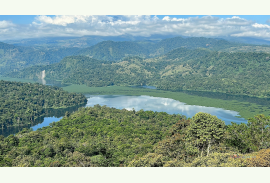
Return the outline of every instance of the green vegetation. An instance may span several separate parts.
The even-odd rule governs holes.
[[[9,81],[23,82],[30,83],[34,83],[36,82],[32,79],[28,79],[18,78],[6,77],[0,76],[0,80]]]
[[[200,112],[196,114],[191,122],[188,130],[187,133],[188,134],[190,143],[196,142],[195,143],[198,149],[201,153],[201,157],[203,154],[204,148],[207,147],[207,157],[209,154],[210,148],[212,144],[219,144],[222,140],[225,130],[225,126],[224,122],[216,117],[209,114]]]
[[[82,94],[71,93],[65,92],[62,88],[45,86],[37,83],[32,84],[30,83],[13,82],[0,80],[0,120],[2,129],[7,127],[18,126],[23,126],[29,124],[46,113],[46,109],[52,108],[54,109],[61,108],[65,108],[81,104],[85,104],[87,100]]]
[[[79,48],[39,48],[21,47],[8,44],[0,42],[0,72],[1,74],[5,74],[14,71],[18,71],[24,68],[29,67],[35,65],[46,65],[59,62],[60,61],[65,57],[74,54],[77,50],[78,52]]]
[[[146,57],[148,54],[148,50],[138,44],[139,43],[133,42],[126,42],[128,41],[122,42],[104,41],[88,48],[83,49],[77,52],[76,55],[82,55],[91,57],[99,60],[114,61],[120,60],[125,57],[128,56],[137,56]]]
[[[270,138],[269,123],[269,118],[261,115],[256,116],[250,120],[248,125],[241,124],[241,125],[234,124],[225,126],[223,122],[208,114],[202,113],[196,114],[192,119],[186,119],[185,116],[177,115],[170,115],[164,112],[142,111],[133,111],[121,110],[97,105],[93,107],[81,108],[76,112],[67,115],[57,123],[53,123],[36,131],[32,131],[25,129],[17,134],[6,137],[0,136],[0,166],[20,166],[53,167],[68,166],[77,167],[138,166],[143,167],[172,166],[227,166],[231,167],[244,166],[269,166],[269,159],[267,159]],[[204,126],[211,126],[215,126],[213,133],[209,127],[210,134],[203,133],[206,140],[211,140],[211,146],[209,146],[209,141],[204,145],[204,140],[192,132],[199,131],[205,131]],[[195,128],[196,121],[201,121],[202,123]],[[263,123],[253,122],[259,118]],[[262,136],[265,143],[262,143]],[[237,135],[235,135],[235,131],[238,131]],[[197,139],[195,142],[193,138]]]
[[[10,73],[8,76],[23,78],[37,78],[45,69],[46,79],[60,79],[63,83],[84,84],[96,87],[117,85],[117,86],[140,85],[148,85],[157,86],[158,89],[173,91],[180,91],[184,90],[193,91],[206,91],[239,95],[245,95],[266,98],[270,98],[270,87],[269,83],[270,73],[269,66],[270,54],[249,52],[247,53],[240,52],[234,53],[218,52],[200,48],[200,49],[191,50],[186,48],[178,48],[161,57],[148,59],[143,59],[139,57],[126,57],[120,62],[115,63],[108,61],[102,61],[83,56],[73,56],[65,57],[61,62],[46,66],[36,66],[27,68],[21,72]]]

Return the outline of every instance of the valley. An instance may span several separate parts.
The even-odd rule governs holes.
[[[133,41],[126,38],[122,40],[107,40],[103,37],[79,38],[71,38],[17,41],[15,45],[0,43],[0,95],[0,116],[2,131],[0,138],[0,166],[68,167],[73,166],[96,167],[158,167],[225,166],[232,167],[263,166],[263,163],[257,163],[261,156],[268,155],[270,146],[270,115],[269,111],[270,97],[270,50],[268,45],[256,45],[232,42],[223,39],[199,37],[172,37],[153,41],[144,39]],[[233,153],[256,158],[238,159],[232,158]]]

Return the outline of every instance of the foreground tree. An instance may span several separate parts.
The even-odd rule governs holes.
[[[254,116],[254,118],[250,118],[247,125],[249,128],[250,141],[255,145],[257,145],[257,149],[254,150],[256,150],[270,147],[269,141],[270,135],[269,131],[270,129],[269,124],[270,126],[270,120],[269,116],[267,117],[262,114]]]
[[[195,143],[197,147],[201,153],[201,156],[203,156],[203,152],[206,147],[207,147],[207,157],[209,154],[211,145],[215,143],[219,143],[222,139],[224,135],[225,129],[225,122],[219,119],[215,116],[209,115],[211,114],[199,112],[192,119],[189,128],[188,133],[190,142],[191,141],[195,141]]]

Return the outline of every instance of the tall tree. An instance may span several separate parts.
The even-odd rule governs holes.
[[[269,145],[267,141],[265,141],[265,139],[269,139],[270,135],[269,130],[270,121],[270,117],[269,116],[267,117],[262,114],[254,116],[254,118],[250,118],[247,125],[249,127],[250,137],[251,137],[254,144],[257,144],[257,146],[262,148],[268,145],[269,148]]]
[[[225,129],[225,125],[224,121],[220,120],[216,116],[212,116],[211,114],[199,112],[194,116],[193,117],[190,124],[188,132],[190,140],[194,140],[197,147],[201,152],[201,156],[203,156],[203,152],[206,147],[207,147],[207,157],[209,154],[211,145],[215,143],[217,143],[221,141],[224,135]]]

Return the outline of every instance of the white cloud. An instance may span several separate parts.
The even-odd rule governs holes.
[[[47,16],[38,16],[37,15],[36,20],[42,23],[49,24],[65,26],[72,23],[83,22],[83,23],[87,21],[85,20],[90,16],[67,16],[63,15],[65,16],[56,16],[52,18]],[[35,21],[34,23],[36,23]]]
[[[126,34],[130,34],[136,36],[149,36],[155,34],[160,34],[164,35],[168,34],[188,36],[220,37],[221,36],[247,36],[265,39],[270,39],[270,26],[266,24],[261,24],[235,16],[225,19],[217,17],[211,16],[183,18],[177,18],[165,16],[162,20],[155,16],[154,17],[141,15],[115,16],[96,15],[82,16],[64,15],[51,17],[47,16],[37,16],[31,24],[27,25],[16,25],[11,22],[5,21],[0,21],[0,40],[9,39],[29,38],[34,37],[44,37],[48,36],[52,37],[61,36],[80,36],[89,35],[112,36],[116,36]]]
[[[258,28],[266,28],[270,29],[270,26],[266,24],[260,24],[256,23],[252,25],[253,27]]]
[[[13,22],[2,20],[4,21],[0,21],[0,29],[4,29],[16,26],[12,23]]]

